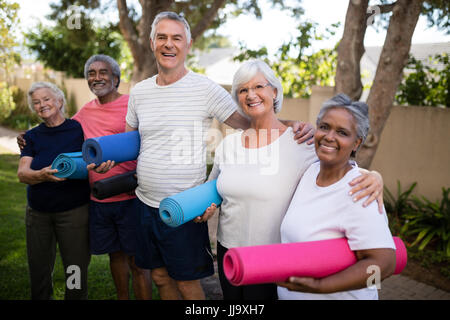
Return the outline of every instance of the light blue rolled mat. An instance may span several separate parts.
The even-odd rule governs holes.
[[[62,153],[56,157],[52,164],[52,169],[56,169],[59,171],[53,175],[60,178],[79,179],[88,179],[88,172],[86,168],[87,165],[83,159],[81,152],[74,152],[72,153]]]
[[[140,144],[140,137],[138,131],[131,131],[129,132],[97,137],[88,139],[84,142],[82,147],[83,159],[87,164],[94,163],[98,166],[103,162],[108,160],[112,160],[118,163],[127,161],[136,160],[139,154]]]
[[[205,183],[166,198],[160,202],[159,211],[160,216],[163,222],[172,227],[177,227],[203,214],[206,209],[214,202],[218,207],[222,203],[222,199],[217,191],[216,184],[216,180],[212,180]]]

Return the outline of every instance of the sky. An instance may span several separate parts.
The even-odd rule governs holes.
[[[265,45],[271,54],[275,53],[278,48],[285,42],[289,41],[295,34],[297,23],[284,12],[272,7],[267,0],[259,0],[263,15],[263,19],[259,20],[250,15],[241,15],[228,21],[218,29],[218,33],[228,37],[234,46],[239,47],[239,41],[244,42],[249,49],[257,49]],[[305,13],[302,19],[306,19],[317,22],[319,26],[319,31],[323,31],[333,23],[341,22],[341,26],[334,37],[313,44],[313,51],[326,47],[331,48],[341,38],[343,30],[348,0],[303,0],[303,6]],[[21,21],[21,29],[26,30],[36,24],[37,20],[43,20],[50,11],[49,3],[53,0],[15,0],[21,7],[19,14]],[[450,36],[434,28],[428,28],[426,18],[420,17],[412,39],[412,43],[450,42]],[[365,46],[382,46],[384,42],[385,31],[378,32],[370,25],[366,31]],[[111,20],[118,17],[110,17]],[[374,16],[375,22],[378,17]]]

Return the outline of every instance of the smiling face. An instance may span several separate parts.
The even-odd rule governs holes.
[[[239,86],[237,93],[239,106],[241,107],[243,112],[252,118],[260,117],[266,115],[274,113],[274,100],[277,94],[277,90],[271,86],[265,77],[261,73],[257,73],[251,80]]]
[[[41,119],[46,120],[56,119],[61,117],[63,118],[62,112],[61,110],[63,105],[63,101],[57,99],[51,90],[47,88],[42,88],[35,90],[31,96],[32,105],[35,110],[37,114]]]
[[[342,108],[337,107],[331,109],[325,113],[318,125],[314,136],[316,152],[322,164],[329,165],[343,165],[348,163],[352,151],[356,151],[358,147],[361,143],[362,139],[357,137],[356,122],[352,114],[348,111]]]
[[[156,24],[155,38],[150,41],[152,51],[153,51],[159,67],[165,72],[172,71],[179,71],[185,68],[184,64],[192,42],[188,43],[184,26],[181,22],[169,19],[163,19]]]
[[[117,84],[118,78],[113,76],[111,68],[109,64],[102,61],[95,61],[90,65],[88,69],[87,76],[88,85],[91,91],[98,97],[103,97],[115,91],[116,89],[115,85]]]

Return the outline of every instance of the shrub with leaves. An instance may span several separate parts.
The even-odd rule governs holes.
[[[413,71],[404,77],[403,81],[399,86],[395,99],[398,104],[402,105],[425,106],[437,106],[450,107],[450,59],[448,53],[444,53],[429,57],[429,65],[425,65],[422,61],[416,59],[412,56],[409,57],[407,68]]]
[[[407,222],[404,227],[404,231],[406,235],[412,235],[417,236],[411,246],[419,245],[419,250],[423,250],[428,244],[435,243],[436,245],[436,249],[442,251],[448,256],[450,256],[450,200],[449,198],[450,188],[442,188],[443,199],[432,202],[423,196],[419,197],[413,195],[411,205],[404,217]]]
[[[397,181],[397,196],[394,196],[386,186],[384,186],[384,203],[386,211],[389,215],[391,228],[392,233],[401,235],[405,224],[404,218],[402,215],[408,211],[409,211],[412,202],[411,198],[411,194],[416,186],[417,186],[417,182],[414,182],[406,191],[402,191],[402,189],[400,181]]]

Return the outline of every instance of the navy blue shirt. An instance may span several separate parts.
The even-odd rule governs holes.
[[[24,137],[26,141],[26,145],[21,152],[21,156],[28,156],[33,158],[31,165],[31,169],[38,170],[51,165],[55,158],[61,153],[76,152],[81,151],[84,138],[81,125],[77,121],[70,119],[66,119],[62,124],[56,127],[48,127],[43,123],[36,127],[26,132]],[[73,209],[89,202],[90,189],[88,180],[69,179],[59,182],[44,182],[33,185],[28,185],[27,190],[27,195],[28,205],[35,210],[45,212],[59,212]]]

